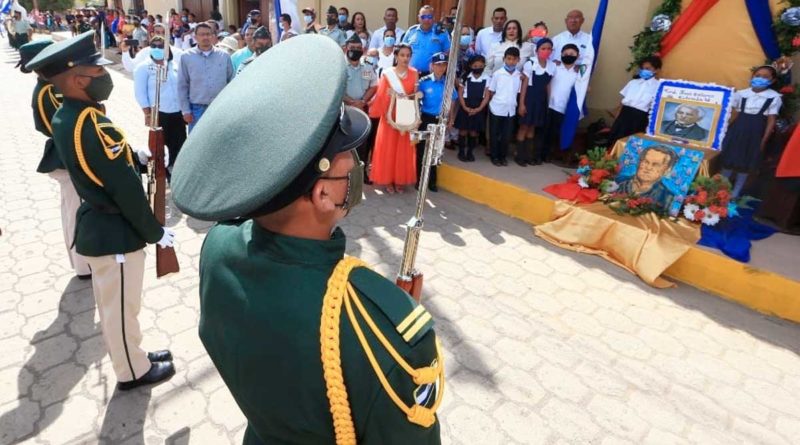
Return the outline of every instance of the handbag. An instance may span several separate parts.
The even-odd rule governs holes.
[[[418,129],[421,122],[421,115],[419,107],[419,99],[422,93],[418,93],[411,96],[407,96],[400,80],[394,69],[390,69],[383,71],[391,87],[390,92],[391,100],[386,115],[387,122],[394,128],[402,133],[413,131]]]

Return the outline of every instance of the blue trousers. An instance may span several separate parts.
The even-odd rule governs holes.
[[[190,104],[191,109],[191,113],[193,117],[192,123],[188,124],[188,132],[191,132],[193,128],[198,122],[208,107],[208,105],[200,104]]]

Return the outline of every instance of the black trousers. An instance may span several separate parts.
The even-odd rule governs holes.
[[[380,119],[371,119],[371,129],[368,137],[365,143],[356,149],[358,155],[360,159],[364,164],[366,169],[365,173],[369,171],[368,169],[370,164],[370,156],[373,151],[379,125]],[[369,176],[365,174],[365,180]]]
[[[489,113],[489,130],[491,153],[492,160],[505,160],[507,156],[514,125],[514,116],[499,116]]]
[[[426,141],[422,141],[417,144],[416,149],[417,150],[416,157],[417,185],[420,182],[422,169],[422,164],[425,152]],[[420,130],[426,130],[429,124],[436,124],[438,121],[438,116],[422,113],[421,118]],[[437,185],[437,167],[433,165],[430,170],[429,188]]]
[[[181,112],[169,113],[159,112],[159,122],[163,130],[165,144],[168,148],[170,154],[168,174],[171,176],[169,172],[173,166],[180,152],[181,148],[187,137],[186,125]]]

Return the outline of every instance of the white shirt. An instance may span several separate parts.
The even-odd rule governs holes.
[[[289,30],[282,30],[281,38],[279,43],[298,35],[298,34],[294,29],[290,28]]]
[[[771,89],[767,89],[758,93],[749,88],[747,89],[738,91],[734,94],[732,104],[734,110],[739,111],[741,106],[742,99],[747,99],[744,113],[754,115],[759,113],[767,100],[773,97],[773,101],[764,115],[777,115],[782,105],[782,100],[780,94]]]
[[[384,32],[388,29],[384,26],[372,32],[369,44],[369,49],[376,49],[380,50],[385,46],[383,45],[384,39]],[[402,28],[396,26],[395,30],[396,38],[396,42],[400,43],[405,32]]]
[[[379,76],[384,69],[390,68],[394,65],[395,57],[393,52],[390,52],[388,56],[384,55],[383,49],[378,49],[378,60],[376,70]]]
[[[512,46],[520,49],[520,57],[516,69],[521,70],[524,61],[533,55],[534,49],[533,45],[529,42],[523,42],[521,49],[517,46],[516,42],[507,41],[500,43],[495,43],[492,48],[488,57],[486,57],[486,68],[491,72],[498,70],[504,66],[504,55],[506,50]]]
[[[523,63],[522,73],[527,77],[529,86],[533,84],[533,78],[534,74],[540,76],[547,73],[553,76],[557,66],[552,60],[548,60],[545,67],[542,67],[536,56],[530,57]]]
[[[551,60],[560,60],[563,46],[571,43],[576,45],[579,50],[579,56],[576,63],[591,66],[594,60],[595,54],[592,41],[592,35],[581,31],[574,35],[568,31],[564,31],[553,38],[554,49],[551,56]]]
[[[129,51],[124,51],[122,55],[122,63],[125,70],[132,73],[138,65],[150,60],[150,47],[148,46],[141,49],[134,58],[131,58]],[[173,61],[176,65],[180,65],[180,59],[183,54],[183,50],[171,45],[170,46],[170,50],[173,55]]]
[[[567,69],[563,64],[556,67],[550,86],[549,108],[560,113],[564,113],[567,107],[568,101],[573,88],[577,82],[582,81],[588,82],[589,78],[588,69],[583,76],[572,68]]]
[[[463,92],[463,98],[468,98],[468,91],[469,83],[480,83],[486,80],[486,87],[488,87],[492,77],[485,70],[480,76],[476,78],[474,74],[470,73],[467,77],[462,88]],[[484,95],[481,96],[485,98],[485,88],[484,91]]]
[[[652,78],[647,80],[639,79],[634,79],[628,82],[627,85],[619,92],[623,96],[622,105],[634,108],[644,112],[649,112],[660,84],[660,80]]]
[[[489,105],[490,110],[493,115],[506,117],[515,116],[517,111],[517,96],[520,91],[521,85],[521,74],[517,69],[510,74],[503,67],[494,73],[491,78],[488,85],[488,89],[494,93]]]
[[[487,27],[480,30],[477,34],[475,42],[475,49],[477,53],[488,59],[488,57],[493,46],[500,43],[502,34],[502,31],[498,32],[494,32],[493,27]]]
[[[156,77],[155,62],[148,58],[148,61],[137,66],[134,71],[134,91],[137,102],[141,108],[145,108],[152,107],[155,103]],[[177,113],[181,111],[180,105],[178,99],[177,82],[178,84],[178,71],[177,64],[173,61],[168,64],[167,77],[166,82],[162,83],[160,93],[159,111],[166,113]]]

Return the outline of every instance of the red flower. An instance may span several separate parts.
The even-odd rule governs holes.
[[[610,174],[607,170],[593,169],[590,174],[590,180],[592,183],[599,184],[607,177],[611,175]]]
[[[696,199],[696,203],[700,205],[706,205],[708,198],[708,193],[704,190],[702,190],[697,193]]]
[[[615,167],[615,171],[618,175],[621,170],[622,166],[619,164],[618,163]]]
[[[719,201],[725,202],[729,201],[730,197],[730,193],[726,190],[721,190],[717,192],[716,197]]]
[[[589,165],[589,160],[586,156],[582,156],[580,159],[579,164],[581,166],[585,166]]]
[[[787,85],[783,87],[778,91],[782,94],[792,94],[796,91],[795,90],[793,85]],[[796,46],[800,46],[800,45],[794,45]]]
[[[727,207],[720,207],[720,209],[717,213],[719,214],[721,218],[727,218],[728,214],[728,212]]]
[[[694,213],[694,215],[695,221],[699,221],[703,219],[705,217],[705,213],[703,210],[699,210]]]
[[[798,35],[794,37],[792,41],[792,46],[795,47],[799,47],[800,45],[800,35]]]
[[[627,206],[630,208],[634,208],[638,207],[639,203],[639,200],[637,199],[632,199],[628,201]]]

